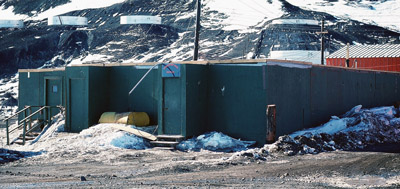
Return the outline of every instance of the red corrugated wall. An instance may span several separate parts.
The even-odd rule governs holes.
[[[357,61],[357,68],[366,69],[376,70],[389,71],[393,71],[400,72],[400,57],[379,57],[375,58],[350,58],[349,61],[350,59],[349,67],[355,68],[355,61]],[[325,63],[329,66],[334,66],[345,67],[345,62],[346,62],[345,58],[327,58]]]

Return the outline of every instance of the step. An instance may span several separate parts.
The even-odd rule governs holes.
[[[180,135],[157,135],[157,139],[171,139],[180,140],[184,139],[184,136]]]
[[[173,141],[150,141],[151,144],[160,145],[165,145],[174,146],[178,144],[179,144],[179,142]]]
[[[11,144],[16,144],[23,145],[23,141],[15,141]]]
[[[30,132],[25,135],[27,136],[38,136],[42,133],[40,132]]]
[[[150,149],[154,150],[175,150],[175,148],[173,147],[154,147]]]
[[[26,142],[28,140],[33,140],[37,137],[27,136],[25,138]],[[21,136],[19,137],[18,138],[18,139],[23,140],[23,137]]]

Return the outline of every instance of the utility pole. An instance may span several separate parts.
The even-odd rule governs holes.
[[[200,16],[201,8],[201,4],[200,0],[197,0],[197,7],[196,24],[195,36],[194,47],[194,53],[193,60],[196,61],[198,60],[199,41],[200,24]]]
[[[324,48],[325,50],[324,35],[329,33],[327,32],[329,31],[325,31],[324,28],[324,21],[322,18],[321,23],[321,30],[320,32],[316,32],[316,33],[321,35],[321,65],[324,65]]]

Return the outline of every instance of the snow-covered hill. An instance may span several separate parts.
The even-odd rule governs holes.
[[[105,1],[87,0],[0,0],[0,19],[24,19],[25,29],[0,29],[0,78],[14,78],[18,68],[36,68],[64,66],[68,64],[120,62],[118,63],[192,60],[196,2],[192,0],[172,0],[168,1],[146,0],[109,0]],[[311,61],[314,56],[310,56],[308,51],[315,52],[320,50],[320,37],[316,32],[320,30],[318,26],[277,24],[271,22],[276,19],[289,19],[326,20],[326,29],[329,33],[326,37],[327,51],[332,52],[340,48],[347,43],[361,44],[392,43],[400,43],[400,37],[396,14],[400,1],[392,0],[369,1],[365,0],[354,1],[346,0],[310,0],[304,1],[286,0],[202,0],[200,46],[200,59],[208,60],[217,59],[239,59],[276,57],[276,54],[285,54],[284,60],[289,53],[271,53],[271,51],[285,52],[292,49],[298,52],[291,57],[305,61]],[[47,26],[47,17],[57,15],[83,16],[88,18],[88,27],[54,26]],[[162,17],[162,25],[120,25],[120,16],[129,15],[156,15]],[[10,94],[2,92],[0,98],[1,111],[5,108],[3,101],[10,99]],[[16,92],[10,92],[13,98],[17,98]]]
[[[393,31],[400,32],[400,12],[399,14],[400,6],[400,1],[396,0],[359,0],[355,1],[349,0],[286,0],[290,3],[303,9],[327,13],[339,18],[352,20],[356,20],[363,23],[368,24],[379,26]]]

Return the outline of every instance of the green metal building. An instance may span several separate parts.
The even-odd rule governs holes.
[[[259,146],[265,144],[267,135],[267,122],[266,107],[271,104],[276,105],[276,136],[288,134],[294,131],[319,125],[329,120],[331,115],[340,115],[354,106],[359,104],[368,107],[391,105],[400,100],[400,73],[395,73],[322,66],[301,62],[263,59],[255,60],[207,61],[139,64],[104,64],[72,66],[61,69],[19,70],[19,108],[29,105],[46,105],[50,106],[61,105],[66,108],[66,126],[68,131],[79,132],[97,123],[102,112],[148,112],[152,125],[158,125],[158,134],[176,134],[188,137],[199,135],[209,131],[218,131],[243,140],[255,140]],[[148,70],[157,65],[129,96],[129,92]],[[57,113],[58,109],[51,111],[53,115]]]

